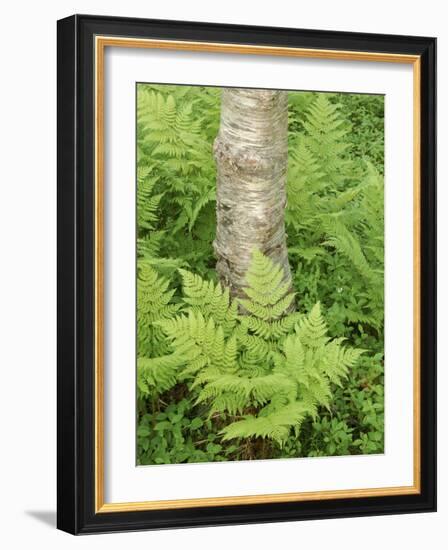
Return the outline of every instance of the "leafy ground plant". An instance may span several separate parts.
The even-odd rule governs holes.
[[[318,408],[329,409],[332,398],[332,385],[340,385],[363,352],[343,345],[344,338],[330,339],[318,302],[307,315],[295,312],[286,313],[295,298],[284,278],[282,269],[255,249],[247,278],[246,298],[231,300],[227,289],[182,270],[184,296],[177,315],[164,318],[167,311],[173,311],[169,301],[173,292],[167,290],[167,282],[151,276],[155,291],[150,293],[157,308],[148,313],[151,325],[162,331],[166,338],[163,349],[170,348],[170,353],[150,358],[141,356],[138,362],[139,389],[143,399],[150,397],[160,400],[159,391],[175,390],[183,385],[191,401],[183,401],[182,411],[175,413],[171,404],[154,418],[151,426],[147,421],[139,426],[139,436],[151,439],[151,443],[140,442],[148,448],[161,437],[155,432],[166,431],[169,436],[164,438],[164,446],[170,441],[175,445],[186,440],[182,432],[182,419],[186,404],[197,407],[196,425],[203,426],[202,418],[213,422],[210,426],[220,437],[220,451],[224,443],[231,440],[241,448],[241,458],[263,457],[284,447],[289,437],[299,438],[301,425],[306,418],[318,419]],[[188,421],[183,424],[186,431],[192,428]],[[154,322],[154,312],[159,312],[160,319]]]

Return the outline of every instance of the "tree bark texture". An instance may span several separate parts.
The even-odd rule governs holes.
[[[217,258],[216,268],[222,283],[229,287],[233,296],[242,296],[245,283],[245,275],[249,266],[253,249],[257,248],[284,269],[286,281],[292,281],[287,253],[284,217],[286,198],[288,107],[287,92],[267,90],[239,89],[223,89],[222,96],[220,129],[214,144],[214,153],[217,166],[217,229],[214,247]]]

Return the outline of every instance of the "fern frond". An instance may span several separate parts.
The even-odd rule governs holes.
[[[179,368],[183,363],[184,359],[177,354],[173,354],[165,356],[152,358],[140,357],[137,361],[137,385],[140,392],[144,395],[149,395],[153,393],[162,393],[172,388],[177,383]]]
[[[138,271],[137,282],[137,350],[138,356],[145,356],[150,357],[159,354],[163,354],[168,351],[168,347],[159,328],[157,326],[157,322],[172,317],[178,310],[180,306],[171,302],[175,290],[169,290],[169,280],[160,276],[147,262],[140,262]]]
[[[291,428],[294,427],[299,428],[304,419],[309,413],[309,408],[303,403],[295,402],[274,413],[263,416],[262,413],[257,417],[252,415],[248,415],[242,420],[230,424],[222,430],[223,440],[227,440],[237,438],[242,438],[259,437],[272,439],[281,445],[288,436]]]
[[[302,318],[302,314],[294,312],[278,320],[268,321],[252,316],[241,316],[240,321],[241,325],[257,336],[258,336],[266,340],[279,340],[284,336],[290,333],[296,323]]]
[[[191,306],[191,310],[195,312],[201,312],[206,318],[213,317],[215,322],[222,325],[225,335],[229,335],[235,326],[237,315],[237,304],[231,302],[230,297],[229,288],[223,289],[219,283],[215,284],[211,281],[204,281],[202,278],[183,269],[178,270],[183,278],[184,301]]]
[[[301,341],[308,345],[310,347],[316,347],[324,345],[329,339],[326,335],[327,333],[327,327],[321,312],[320,303],[317,303],[311,310],[308,316],[303,318],[296,327],[296,332],[300,337]]]
[[[255,249],[252,254],[252,260],[246,276],[247,287],[244,289],[248,299],[239,299],[239,302],[245,310],[255,317],[264,321],[272,321],[280,318],[287,314],[290,310],[294,300],[294,295],[290,288],[289,283],[285,282],[285,275],[281,267],[273,262],[270,258],[261,253],[259,250]]]

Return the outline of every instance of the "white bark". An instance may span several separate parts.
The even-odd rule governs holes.
[[[287,109],[287,92],[266,90],[238,89],[223,89],[222,98],[220,130],[213,146],[217,168],[217,230],[214,247],[217,258],[217,271],[224,285],[230,287],[232,295],[241,297],[245,282],[245,276],[250,262],[253,249],[257,248],[283,267],[286,281],[291,281],[291,277],[287,253],[284,216],[286,201],[287,137],[288,114]]]

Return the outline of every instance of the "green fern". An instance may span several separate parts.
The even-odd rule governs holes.
[[[307,134],[307,143],[315,157],[319,159],[319,166],[326,180],[338,186],[344,181],[346,175],[352,168],[352,164],[345,154],[350,144],[346,140],[348,129],[347,125],[339,113],[338,106],[330,102],[326,94],[318,94],[315,100],[311,105],[306,115],[306,119],[304,123],[304,127]]]
[[[162,393],[172,388],[177,384],[179,367],[182,362],[181,356],[174,355],[165,356],[158,358],[153,358],[141,357],[137,359],[137,387],[141,395],[146,396]]]
[[[140,262],[138,271],[137,284],[137,352],[138,356],[152,357],[162,352],[166,351],[167,347],[160,328],[155,324],[159,321],[170,318],[179,310],[180,305],[171,302],[175,290],[169,290],[169,280],[161,276],[146,262]]]
[[[159,194],[155,195],[153,192],[154,187],[158,179],[158,176],[151,176],[152,167],[139,167],[137,174],[137,222],[139,230],[150,230],[154,229],[154,224],[158,221],[157,210],[163,194]]]
[[[309,307],[318,300],[322,301],[328,310],[328,317],[333,334],[350,334],[347,325],[359,324],[367,330],[374,329],[380,334],[383,327],[384,298],[383,294],[384,252],[383,236],[384,222],[384,193],[382,175],[368,162],[354,162],[348,155],[348,125],[341,113],[339,106],[333,103],[331,94],[319,94],[309,106],[303,122],[304,133],[291,139],[291,152],[289,158],[288,173],[286,222],[288,227],[289,252],[293,269],[295,273],[294,284],[302,303]],[[333,287],[326,284],[328,280],[333,281]]]
[[[138,144],[138,166],[159,165],[157,189],[163,189],[162,211],[172,213],[173,233],[186,229],[191,233],[202,210],[215,201],[215,190],[212,184],[215,178],[215,169],[212,153],[212,138],[204,137],[205,125],[198,113],[197,101],[191,92],[192,87],[179,88],[140,84],[138,88],[138,101],[137,122],[139,139]],[[219,105],[216,95],[212,95],[215,105]],[[177,203],[178,207],[173,209]]]
[[[294,294],[291,290],[289,282],[285,282],[286,278],[281,267],[273,263],[269,258],[265,256],[259,251],[255,250],[252,256],[252,261],[246,276],[247,287],[245,289],[246,299],[240,299],[239,302],[247,312],[256,318],[263,321],[268,321],[276,320],[280,318],[290,311],[293,306]]]
[[[198,391],[196,403],[208,405],[209,417],[217,413],[222,414],[227,418],[227,424],[221,431],[223,440],[256,437],[269,438],[281,446],[293,427],[297,431],[306,416],[316,416],[319,405],[328,407],[331,399],[331,383],[339,384],[362,352],[342,347],[343,339],[331,340],[327,334],[327,328],[318,303],[307,316],[289,310],[294,298],[285,280],[284,271],[270,259],[255,249],[246,279],[248,285],[245,291],[247,298],[238,299],[246,314],[238,314],[236,301],[231,302],[228,289],[181,269],[184,286],[184,312],[156,322],[165,335],[171,352],[156,359],[141,361],[141,368],[145,375],[145,381],[165,389],[179,382],[187,382],[193,391]]]
[[[235,327],[237,310],[237,306],[236,302],[231,303],[229,289],[223,289],[220,284],[216,284],[211,281],[205,281],[200,277],[185,270],[180,269],[183,281],[184,301],[192,312],[201,312],[207,320],[211,317],[222,327],[225,335],[229,335]]]
[[[298,431],[303,420],[308,416],[316,416],[319,405],[329,407],[332,394],[330,383],[339,384],[361,355],[362,351],[341,347],[343,339],[331,340],[327,335],[327,329],[318,303],[308,315],[295,325],[295,331],[282,340],[271,353],[273,360],[272,374],[265,375],[264,379],[269,380],[270,393],[263,396],[265,401],[251,398],[251,407],[262,405],[257,414],[244,415],[244,419],[230,424],[222,430],[225,440],[240,437],[267,437],[274,440],[281,446],[293,428]],[[253,387],[257,387],[257,378],[253,378]]]

